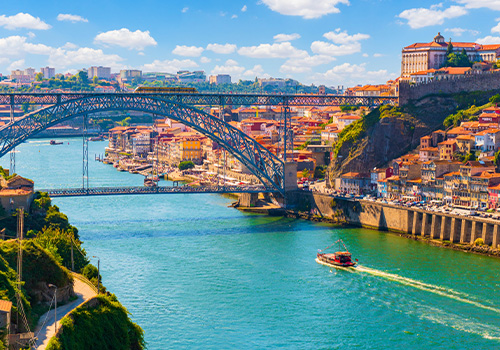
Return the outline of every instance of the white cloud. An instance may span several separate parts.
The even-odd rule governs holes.
[[[74,23],[77,22],[88,22],[88,20],[78,15],[66,14],[60,14],[57,16],[57,20],[60,21],[70,21]]]
[[[490,36],[485,36],[487,37],[477,39],[476,42],[480,44],[499,44],[500,42],[500,37]]]
[[[352,44],[344,45],[338,45],[332,44],[322,41],[314,41],[311,45],[311,49],[314,53],[322,55],[333,56],[337,56],[350,55],[361,51],[361,44],[358,42],[353,42]]]
[[[114,45],[127,48],[129,49],[144,50],[145,47],[150,46],[156,46],[157,42],[150,36],[149,31],[143,31],[137,30],[133,32],[126,28],[123,28],[118,30],[114,30],[98,34],[93,41],[96,43],[98,43],[110,45]]]
[[[231,19],[235,19],[239,17],[235,14],[234,13],[231,17]]]
[[[184,7],[181,11],[182,13],[186,13],[189,9],[189,7]]]
[[[415,8],[406,10],[402,12],[397,17],[408,20],[408,25],[413,29],[423,28],[423,27],[443,24],[446,19],[450,19],[462,16],[467,14],[467,10],[463,7],[459,6],[451,6],[444,10],[439,10],[441,4],[430,6],[430,9],[422,8]]]
[[[455,0],[459,3],[465,5],[466,8],[488,8],[492,10],[495,10],[500,11],[500,0]]]
[[[308,56],[307,52],[303,50],[300,50],[292,46],[290,42],[282,42],[284,43],[264,44],[260,44],[259,46],[243,47],[238,50],[238,53],[241,55],[254,58],[291,58],[304,57]]]
[[[245,5],[241,8],[241,12],[246,12],[247,10],[247,5]]]
[[[51,53],[54,49],[52,47],[41,44],[35,44],[27,42],[27,38],[23,36],[12,36],[4,38],[0,38],[0,57],[19,57],[28,54],[47,55]]]
[[[278,34],[273,37],[273,39],[277,42],[283,42],[295,40],[300,38],[301,37],[300,34],[296,33],[292,33],[294,34]]]
[[[245,71],[245,67],[239,66],[237,62],[233,60],[227,60],[225,65],[217,65],[212,69],[211,73],[212,75],[223,74],[228,74],[235,77],[239,77]]]
[[[320,55],[335,56],[350,55],[361,51],[361,45],[360,41],[365,40],[371,37],[367,34],[363,34],[359,33],[351,35],[349,35],[346,30],[342,32],[340,28],[338,28],[334,31],[328,32],[322,35],[326,38],[334,43],[334,44],[322,41],[314,41],[311,45],[311,50],[315,53]]]
[[[36,35],[32,32],[28,32],[27,35],[30,39],[32,39],[36,37]]]
[[[140,56],[145,56],[145,53],[141,51],[140,50],[137,54]]]
[[[185,69],[194,68],[199,67],[197,63],[190,59],[178,60],[177,58],[172,60],[166,60],[162,61],[158,60],[154,60],[152,63],[146,64],[141,67],[142,70],[148,72],[169,72],[174,73],[180,70]]]
[[[0,27],[4,27],[7,29],[12,30],[21,28],[41,30],[46,30],[51,28],[51,26],[41,20],[40,18],[36,17],[36,18],[29,14],[21,12],[15,15],[11,16],[0,15]]]
[[[70,42],[65,42],[67,43],[63,46],[61,47],[64,49],[70,49],[70,50],[78,48],[78,45],[75,44]]]
[[[377,58],[385,56],[384,54],[379,53],[375,53],[374,55],[373,53],[373,57]]]
[[[500,24],[499,22],[496,26],[491,29],[491,32],[494,33],[500,33]]]
[[[458,37],[462,36],[465,33],[467,33],[473,36],[477,36],[480,32],[475,30],[465,29],[456,27],[454,28],[446,28],[444,32],[451,33],[452,33],[453,36]]]
[[[322,36],[336,44],[341,44],[346,45],[363,40],[369,39],[371,37],[367,34],[363,34],[359,33],[353,35],[349,35],[346,31],[341,32],[341,28],[338,28],[334,31],[326,33]]]
[[[211,59],[206,57],[201,57],[200,60],[201,63],[204,64],[211,62]]]
[[[368,57],[370,56],[366,53],[363,53],[362,56],[364,57]]]
[[[76,65],[88,66],[95,65],[109,66],[114,69],[120,68],[124,65],[118,63],[124,60],[119,55],[113,54],[106,54],[100,49],[96,49],[85,47],[74,50],[66,50],[62,48],[59,48],[50,53],[48,60],[49,64],[57,67],[64,68]]]
[[[304,58],[293,58],[286,61],[280,68],[280,72],[285,73],[301,73],[313,71],[311,67],[313,67],[329,63],[335,60],[335,58],[330,56],[318,55],[313,56],[309,56]]]
[[[206,48],[206,50],[212,51],[219,54],[230,54],[236,51],[237,47],[236,45],[227,43],[223,45],[221,44],[208,44]]]
[[[366,68],[366,64],[355,65],[355,64],[345,63],[334,67],[324,73],[317,73],[312,76],[312,81],[317,84],[334,85],[346,85],[351,86],[359,84],[374,84],[383,83],[390,79],[393,74],[388,73],[387,70],[369,71]]]
[[[19,59],[21,60],[13,61],[7,68],[8,71],[11,71],[19,69],[24,69],[25,65],[25,60],[23,59]]]
[[[263,3],[267,5],[270,9],[283,15],[300,16],[306,19],[318,18],[333,13],[339,13],[340,11],[336,6],[340,4],[350,5],[348,0],[292,0],[294,1],[286,0],[262,0]]]
[[[253,68],[248,70],[243,73],[244,76],[249,77],[256,77],[263,76],[264,71],[261,65],[255,65]],[[270,76],[267,74],[265,74],[265,76]]]
[[[192,57],[199,57],[202,53],[204,50],[204,48],[200,47],[193,46],[177,45],[173,51],[172,52],[173,54],[181,56]]]

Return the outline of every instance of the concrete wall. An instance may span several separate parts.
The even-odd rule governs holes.
[[[287,198],[289,205],[295,206],[295,210],[308,210],[311,214],[333,219],[339,217],[339,210],[342,214],[342,218],[349,224],[381,230],[386,230],[430,238],[437,240],[445,240],[454,243],[473,244],[477,238],[481,238],[486,245],[497,248],[500,243],[500,222],[490,219],[474,217],[466,217],[449,214],[426,211],[426,210],[397,206],[375,202],[342,198],[338,198],[306,191],[293,191]]]
[[[500,72],[484,72],[481,74],[474,74],[456,79],[433,81],[427,83],[415,85],[410,85],[406,82],[400,82],[399,87],[399,102],[401,106],[413,100],[417,100],[427,95],[436,94],[449,94],[474,91],[487,91],[500,89]]]

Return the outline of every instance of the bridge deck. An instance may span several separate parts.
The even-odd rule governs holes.
[[[37,190],[41,192],[47,192],[51,198],[60,197],[100,196],[119,195],[163,194],[175,194],[190,193],[194,194],[211,193],[269,193],[276,192],[278,190],[261,187],[257,188],[253,187],[227,186],[195,187],[185,185],[187,186],[180,186],[168,187],[164,186],[152,187],[139,186],[135,187],[105,187],[87,188],[47,189]]]

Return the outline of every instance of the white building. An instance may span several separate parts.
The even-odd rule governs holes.
[[[93,79],[93,77],[96,77],[100,79],[104,79],[109,80],[111,75],[111,68],[109,67],[97,66],[93,66],[88,69],[88,77],[89,79]]]
[[[27,68],[24,70],[24,74],[29,76],[31,80],[34,80],[36,73],[35,69],[33,68]]]
[[[210,84],[216,84],[214,85],[225,84],[231,84],[231,76],[227,74],[219,74],[217,75],[213,75],[209,77],[209,80]]]
[[[43,75],[44,78],[46,79],[50,79],[54,77],[55,77],[55,68],[45,67],[46,68],[41,68],[40,70]]]
[[[444,37],[438,34],[431,43],[415,43],[402,49],[401,77],[406,78],[410,78],[411,73],[426,71],[430,69],[438,69],[442,67],[446,60],[446,54],[449,42],[446,42]],[[470,61],[482,61],[495,62],[500,54],[500,44],[485,45],[469,42],[451,42],[452,44],[454,53],[461,53],[464,49]]]

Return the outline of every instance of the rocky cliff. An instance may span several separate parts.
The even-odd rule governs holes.
[[[383,106],[372,111],[361,120],[348,126],[340,135],[329,170],[330,178],[333,178],[343,173],[350,172],[368,172],[375,167],[381,167],[385,165],[391,160],[405,154],[418,146],[420,138],[433,131],[443,127],[443,122],[447,116],[462,108],[467,108],[474,104],[486,103],[497,91],[449,95],[436,95],[425,97],[408,105],[397,107]]]

